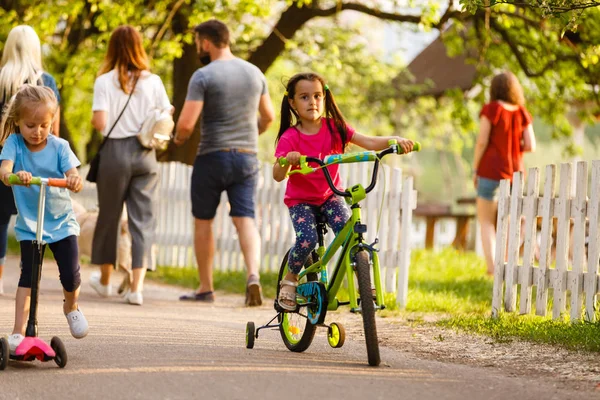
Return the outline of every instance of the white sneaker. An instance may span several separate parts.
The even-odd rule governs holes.
[[[0,295],[3,295],[4,293],[3,284],[3,280],[4,279],[0,278]]]
[[[126,296],[126,300],[129,304],[136,305],[142,305],[143,303],[143,296],[141,292],[129,292]]]
[[[89,328],[87,320],[81,311],[78,309],[67,314],[66,313],[66,317],[70,328],[71,333],[74,338],[79,339],[83,338],[88,335]]]
[[[100,283],[101,274],[98,270],[90,275],[89,283],[92,288],[102,297],[107,297],[111,296],[112,292],[112,288],[110,284],[108,285],[104,285]]]
[[[24,339],[24,336],[20,334],[13,334],[8,337],[8,341],[10,354],[15,355],[16,348],[19,346]]]

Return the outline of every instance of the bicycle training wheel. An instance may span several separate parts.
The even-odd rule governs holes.
[[[367,251],[362,250],[356,253],[355,257],[356,261],[356,271],[358,283],[360,299],[360,305],[364,328],[366,345],[369,365],[377,367],[380,363],[380,356],[378,342],[375,319],[375,310],[371,285],[369,255]]]
[[[290,351],[297,352],[304,352],[310,345],[314,337],[317,326],[312,324],[307,317],[305,308],[300,308],[300,311],[282,313],[278,316],[279,328],[281,336],[286,346]],[[288,260],[289,250],[285,256],[281,264],[278,278],[277,291],[277,299],[279,295],[280,288],[279,283],[285,276],[288,272]],[[311,273],[303,277],[298,284],[317,280],[317,274]],[[317,255],[313,252],[306,262],[305,267],[309,266],[317,260]]]

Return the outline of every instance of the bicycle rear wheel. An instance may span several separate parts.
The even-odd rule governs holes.
[[[280,314],[278,318],[280,334],[286,346],[290,351],[297,352],[303,352],[310,346],[314,337],[317,326],[312,324],[306,317],[306,309],[301,308],[299,312],[285,312]],[[278,277],[277,294],[278,299],[280,288],[279,283],[288,272],[288,260],[289,250],[282,261]],[[317,274],[311,273],[302,278],[298,284],[317,280]],[[317,255],[313,252],[306,262],[305,268],[317,261]]]
[[[364,328],[366,345],[369,365],[377,367],[380,363],[380,357],[375,318],[375,309],[371,285],[369,255],[367,251],[362,250],[357,253],[355,257],[356,261],[356,271],[358,283],[360,299],[360,305]]]

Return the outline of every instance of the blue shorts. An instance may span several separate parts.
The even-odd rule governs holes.
[[[501,181],[489,179],[478,176],[477,191],[477,196],[486,200],[493,201],[497,200],[498,190],[500,182]]]
[[[230,216],[255,218],[255,201],[259,171],[259,164],[256,154],[232,149],[225,151],[218,151],[197,156],[194,163],[191,181],[191,191],[192,213],[195,218],[205,220],[210,220],[214,218],[219,204],[222,192],[226,190],[230,207]]]

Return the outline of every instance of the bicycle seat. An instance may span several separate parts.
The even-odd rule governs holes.
[[[317,212],[316,215],[316,220],[318,224],[325,224],[327,223],[327,219],[326,215],[323,214],[319,212]]]

